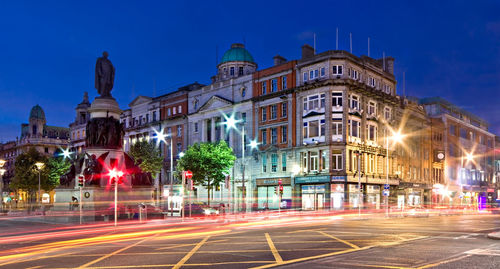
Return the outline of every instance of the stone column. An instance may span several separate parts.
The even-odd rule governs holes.
[[[211,118],[211,142],[214,142],[215,140],[215,119],[217,118]]]

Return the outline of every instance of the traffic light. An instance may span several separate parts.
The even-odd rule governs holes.
[[[83,187],[84,185],[84,177],[83,175],[79,175],[78,178],[78,185],[79,187]]]
[[[277,196],[279,192],[279,191],[277,186],[275,187],[274,188],[274,192]]]
[[[283,185],[279,185],[279,194],[282,195],[283,195]]]

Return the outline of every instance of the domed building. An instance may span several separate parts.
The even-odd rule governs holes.
[[[67,147],[70,136],[69,135],[69,128],[54,126],[50,126],[45,123],[47,123],[44,111],[38,104],[31,109],[28,122],[21,125],[21,136],[17,143],[17,152],[19,154],[28,150],[28,148],[35,147],[40,152],[44,154],[51,155],[61,147]]]
[[[220,62],[217,66],[218,73],[215,77],[215,81],[220,81],[224,80],[254,73],[257,69],[257,65],[254,60],[251,54],[246,50],[244,45],[239,43],[232,44],[230,49],[225,52]]]

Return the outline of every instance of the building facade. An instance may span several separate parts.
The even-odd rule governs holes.
[[[433,123],[440,121],[443,129],[443,135],[442,140],[444,151],[444,158],[443,183],[435,186],[435,192],[441,196],[441,202],[445,204],[477,207],[486,203],[489,197],[493,197],[495,190],[494,181],[495,135],[488,131],[488,123],[484,120],[460,108],[441,98],[425,98],[420,100],[420,103],[425,106],[428,116],[434,119]]]

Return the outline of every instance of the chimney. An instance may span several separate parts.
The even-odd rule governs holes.
[[[274,66],[277,66],[282,64],[286,62],[287,62],[286,58],[283,57],[279,55],[277,55],[273,57],[274,62]]]
[[[313,57],[315,53],[314,52],[314,48],[307,44],[306,44],[302,46],[302,59],[305,59]]]
[[[385,71],[386,71],[394,75],[394,58],[389,56],[385,58]]]

